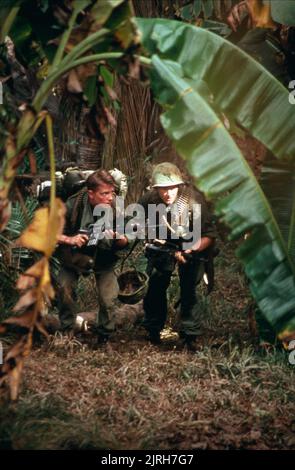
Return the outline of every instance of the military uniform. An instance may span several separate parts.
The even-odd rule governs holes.
[[[119,289],[116,276],[114,272],[115,265],[118,258],[113,240],[103,239],[98,241],[97,246],[85,247],[80,248],[69,246],[64,244],[60,244],[56,251],[56,255],[59,259],[61,264],[61,269],[58,278],[58,299],[59,313],[61,324],[63,330],[71,329],[73,327],[76,315],[76,303],[77,299],[76,290],[80,274],[87,272],[92,268],[95,274],[99,307],[96,324],[97,324],[97,333],[104,337],[108,337],[114,329],[114,321],[113,310],[114,302],[117,297]],[[80,229],[87,230],[95,221],[93,214],[93,208],[89,202],[86,190],[82,190],[68,199],[66,203],[66,220],[64,234],[70,236],[76,235]]]
[[[145,313],[144,324],[150,335],[150,339],[155,338],[159,338],[159,333],[163,329],[167,316],[167,292],[176,263],[174,253],[165,249],[160,248],[156,251],[147,251],[148,264],[147,270],[150,277],[148,290],[144,300],[144,309]],[[202,312],[198,299],[196,289],[204,274],[204,259],[212,248],[212,246],[201,252],[193,252],[184,264],[179,264],[178,269],[180,288],[180,318],[179,333],[181,337],[193,339],[201,333],[201,316]],[[176,180],[180,185],[175,204],[180,200],[185,200],[190,210],[195,203],[201,204],[201,237],[215,238],[216,235],[206,203],[201,193],[191,186],[183,185],[181,180]],[[160,197],[156,187],[144,195],[140,202],[144,207],[147,215],[147,209],[149,204],[163,204],[163,200]],[[173,242],[171,233],[168,228],[166,241]],[[171,187],[175,181],[175,177],[171,182]],[[164,187],[164,183],[158,187]],[[166,163],[161,165],[165,167]],[[191,210],[188,214],[192,214]]]

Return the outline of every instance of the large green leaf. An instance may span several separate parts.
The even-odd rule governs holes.
[[[90,11],[91,18],[100,26],[104,24],[109,18],[116,7],[123,3],[123,0],[105,0],[102,2],[95,2],[93,6]],[[78,0],[79,3],[80,0]]]
[[[37,93],[33,102],[33,106],[37,112],[40,110],[54,84],[71,69],[83,64],[89,63],[95,61],[103,60],[107,57],[94,58],[95,54],[90,54],[90,51],[100,52],[102,49],[104,54],[111,52],[119,51],[123,53],[130,48],[134,48],[138,41],[136,26],[133,21],[132,10],[130,1],[116,0],[109,0],[103,4],[98,0],[96,0],[89,14],[92,21],[91,27],[95,28],[94,32],[87,33],[88,29],[84,30],[83,21],[80,26],[83,39],[71,49],[69,53],[64,55],[62,59],[60,53],[57,61],[55,57],[46,81],[42,84]],[[85,27],[89,27],[89,19],[87,16]],[[63,38],[68,37],[69,29],[64,34]],[[102,29],[101,21],[105,22]],[[77,33],[77,28],[71,32]]]
[[[295,116],[294,109],[288,100],[288,91],[262,66],[248,55],[226,40],[204,29],[174,21],[159,19],[146,19],[138,18],[137,22],[142,34],[142,42],[150,54],[156,53],[163,59],[172,60],[181,66],[184,77],[194,80],[204,80],[213,94],[216,105],[227,114],[234,117],[236,121],[267,147],[279,158],[295,159],[295,140],[293,136],[295,125]]]
[[[285,241],[287,245],[289,254],[295,264],[295,164],[285,162],[281,162],[272,158],[267,160],[264,164],[261,172],[260,179],[261,186],[266,195],[271,206],[275,217],[278,223]]]
[[[235,143],[208,103],[187,82],[184,77],[178,76],[175,64],[161,59],[155,54],[152,59],[151,85],[156,98],[167,110],[161,117],[162,125],[181,156],[186,159],[189,171],[195,177],[198,187],[209,197],[217,200],[216,212],[230,228],[232,238],[238,238],[246,232],[250,235],[238,251],[238,255],[243,261],[246,273],[250,280],[250,288],[256,299],[259,307],[269,322],[283,338],[290,329],[290,320],[294,317],[295,307],[295,269],[288,254],[282,236],[267,200],[251,170]]]

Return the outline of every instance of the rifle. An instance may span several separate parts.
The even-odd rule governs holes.
[[[192,253],[183,253],[183,257],[188,261],[196,261],[204,264],[204,281],[207,286],[207,295],[209,295],[212,290],[214,286],[214,257],[218,255],[220,250],[213,244],[209,247],[201,252],[196,251]],[[174,257],[175,252],[179,251],[183,251],[180,246],[174,243],[166,241],[159,240],[155,239],[153,243],[146,243],[146,258],[155,258],[164,254],[164,255]],[[178,305],[179,301],[175,304]]]
[[[152,243],[146,243],[145,247],[147,252],[150,251],[156,253],[165,253],[168,255],[175,255],[175,253],[179,251],[182,252],[183,257],[187,260],[192,260],[190,259],[196,258],[200,261],[204,261],[204,262],[208,261],[208,257],[206,251],[200,252],[196,251],[192,253],[185,253],[181,246],[182,244],[181,239],[178,244],[172,242],[155,239]]]

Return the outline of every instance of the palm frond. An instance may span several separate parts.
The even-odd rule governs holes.
[[[33,198],[27,198],[25,201],[24,209],[18,201],[13,204],[12,209],[11,216],[6,228],[5,234],[9,238],[13,240],[19,237],[24,230],[29,224],[33,218],[34,213],[38,205],[37,199]]]

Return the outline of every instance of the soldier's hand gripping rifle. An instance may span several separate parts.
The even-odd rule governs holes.
[[[164,261],[163,255],[170,256],[170,260],[172,261],[171,265],[174,264],[172,260],[177,252],[181,252],[184,259],[188,262],[194,262],[204,263],[204,281],[207,286],[207,295],[209,295],[212,290],[214,286],[214,257],[218,255],[219,249],[212,245],[206,249],[200,252],[199,251],[195,251],[188,253],[181,249],[181,244],[176,244],[169,241],[164,241],[155,239],[152,243],[146,243],[146,254],[147,258],[153,258],[158,257],[159,264]]]

